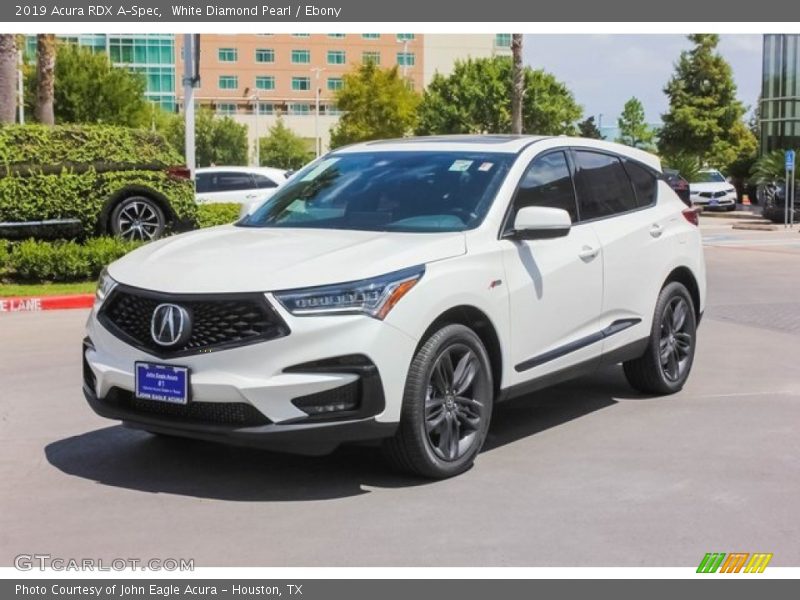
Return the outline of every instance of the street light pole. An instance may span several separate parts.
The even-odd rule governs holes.
[[[18,72],[17,70],[18,78],[18,116],[19,124],[22,125],[25,123],[24,106],[24,94],[23,53],[21,49],[18,52]]]
[[[408,49],[409,39],[397,40],[403,44],[403,57],[402,74],[404,79],[408,78],[407,77],[408,57]]]
[[[194,96],[195,75],[197,71],[197,65],[194,64],[196,55],[194,46],[195,38],[193,34],[185,34],[183,47],[184,59],[184,73],[183,77],[184,93],[185,146],[185,155],[186,165],[190,172],[192,179],[194,179],[196,166],[195,145],[195,117]]]
[[[255,166],[260,168],[260,132],[259,127],[260,105],[260,99],[258,94],[256,91],[250,98],[254,103],[254,120],[255,142]]]
[[[320,73],[326,69],[319,67],[314,67],[309,70],[315,73],[315,122],[314,126],[315,130],[315,154],[318,158],[321,154],[321,142],[319,130],[320,102],[320,94],[321,90],[319,84]]]

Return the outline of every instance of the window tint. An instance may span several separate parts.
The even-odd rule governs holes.
[[[540,206],[565,209],[570,215],[574,223],[577,219],[577,214],[575,196],[569,169],[565,154],[561,152],[554,152],[535,159],[527,170],[520,183],[514,200],[514,210],[529,206]]]
[[[215,173],[206,173],[198,175],[197,184],[197,192],[220,192],[246,190],[255,188],[251,175],[247,173],[229,172],[219,172]]]
[[[260,174],[254,174],[253,176],[255,180],[256,186],[259,188],[272,188],[277,187],[277,183],[270,178]]]
[[[629,176],[634,188],[638,207],[649,206],[655,202],[657,186],[657,180],[654,174],[645,168],[631,161],[625,160],[625,168]]]
[[[576,151],[575,155],[578,168],[578,182],[581,220],[586,220],[608,216],[637,208],[636,201],[630,181],[619,158],[609,155],[586,151]]]

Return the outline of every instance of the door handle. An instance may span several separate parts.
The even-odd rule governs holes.
[[[651,226],[650,230],[650,234],[653,238],[657,238],[661,236],[663,232],[663,228],[658,224],[656,223]]]
[[[258,195],[256,194],[248,194],[244,197],[247,199],[254,199],[258,197]]]
[[[592,260],[597,257],[599,253],[599,249],[584,245],[578,255],[580,259],[581,259],[587,262]]]

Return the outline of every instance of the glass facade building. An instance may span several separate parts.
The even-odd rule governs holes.
[[[762,92],[760,111],[761,154],[777,149],[800,149],[800,81],[798,77],[800,66],[800,34],[765,34],[763,40]]]
[[[175,111],[176,104],[175,35],[171,34],[83,34],[79,35],[57,35],[59,40],[90,48],[97,52],[106,52],[114,66],[126,68],[142,75],[146,82],[146,98],[169,111]],[[26,41],[26,54],[29,59],[35,59],[36,49],[36,36],[27,36]]]

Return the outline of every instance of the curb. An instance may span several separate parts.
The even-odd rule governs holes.
[[[73,294],[75,295],[53,296],[38,296],[16,297],[0,298],[0,313],[31,312],[36,312],[48,310],[75,309],[79,309],[92,308],[94,301],[94,294]]]

